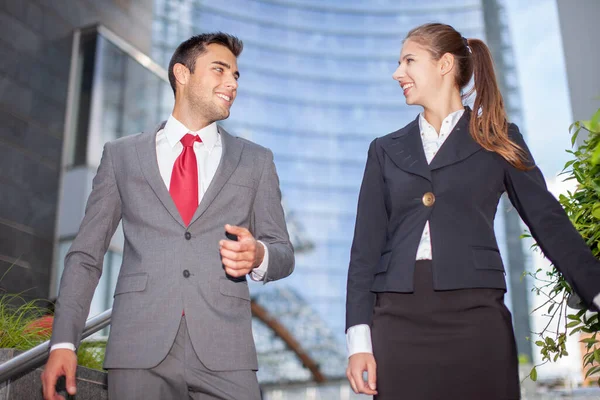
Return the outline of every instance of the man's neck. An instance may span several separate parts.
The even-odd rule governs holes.
[[[176,106],[173,110],[172,115],[180,122],[190,131],[195,132],[200,130],[206,127],[214,122],[206,119],[196,113],[193,113],[181,107]]]

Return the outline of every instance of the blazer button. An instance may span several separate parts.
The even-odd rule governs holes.
[[[429,192],[428,192],[423,195],[422,200],[423,204],[427,207],[432,207],[435,202],[435,197],[433,193]]]
[[[184,236],[186,240],[190,240],[191,238],[191,233],[189,232],[185,232],[185,235]]]
[[[183,275],[185,278],[189,278],[190,274],[189,269],[188,271],[187,269],[183,271]]]

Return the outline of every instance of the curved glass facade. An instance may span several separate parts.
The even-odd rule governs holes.
[[[298,253],[296,270],[290,277],[273,285],[253,286],[255,294],[289,285],[316,311],[334,333],[340,352],[344,352],[344,331],[346,279],[358,194],[370,140],[401,128],[415,117],[420,109],[406,106],[401,91],[391,76],[396,67],[402,41],[409,29],[426,22],[439,21],[451,24],[466,37],[486,38],[486,20],[481,0],[382,0],[367,2],[356,0],[338,1],[248,0],[211,1],[191,0],[156,0],[152,57],[165,68],[174,49],[183,40],[196,33],[223,30],[244,40],[245,48],[238,61],[241,75],[238,96],[230,118],[222,123],[234,135],[245,137],[273,150],[287,212],[292,213],[314,245],[313,250]],[[510,251],[501,243],[504,254]]]

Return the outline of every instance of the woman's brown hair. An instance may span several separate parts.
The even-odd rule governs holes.
[[[507,117],[502,96],[499,89],[495,74],[493,61],[490,50],[484,42],[478,39],[466,39],[451,26],[439,23],[428,23],[413,29],[407,34],[405,40],[411,40],[426,48],[435,60],[439,60],[445,53],[453,54],[457,68],[456,83],[461,92],[468,84],[473,76],[475,85],[463,95],[463,99],[467,98],[474,93],[476,94],[473,107],[474,114],[470,121],[470,134],[477,143],[485,149],[497,153],[513,166],[521,170],[526,170],[530,168],[526,162],[527,156],[523,149],[509,138]]]

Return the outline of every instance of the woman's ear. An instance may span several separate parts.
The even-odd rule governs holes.
[[[454,67],[454,63],[455,59],[453,55],[450,53],[446,53],[440,58],[439,62],[440,72],[443,75],[445,75],[452,71]]]

